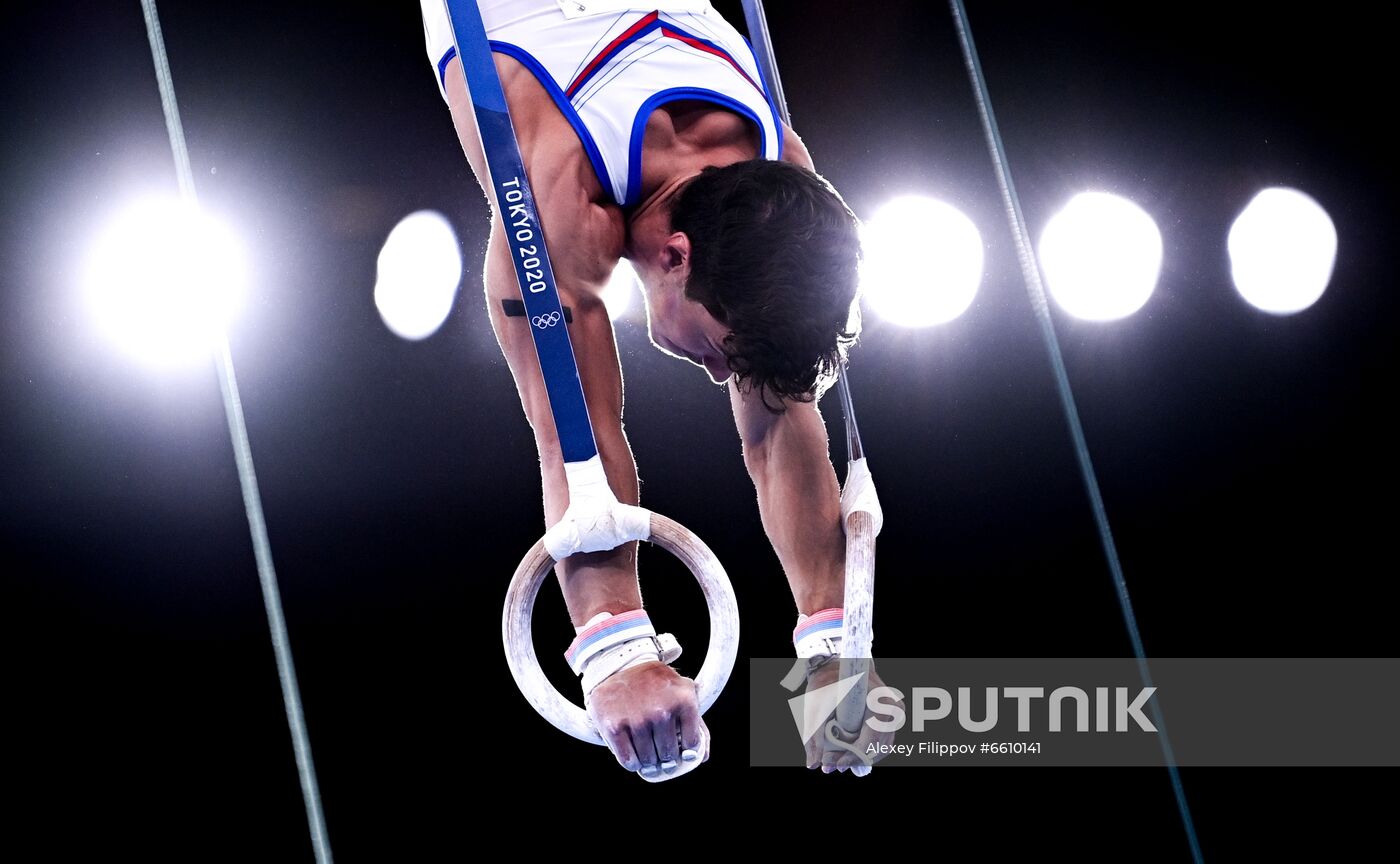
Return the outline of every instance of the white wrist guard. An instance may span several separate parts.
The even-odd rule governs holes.
[[[809,616],[799,616],[797,627],[793,630],[793,642],[797,658],[812,658],[822,656],[840,656],[840,646],[842,638],[844,611],[842,607],[823,609]]]
[[[614,615],[604,612],[595,616],[581,628],[565,655],[574,673],[582,676],[582,686],[586,704],[593,689],[609,677],[623,670],[647,661],[659,661],[668,665],[681,655],[681,647],[670,633],[657,634],[645,610],[637,609]]]
[[[793,643],[798,660],[781,683],[789,690],[794,691],[804,683],[811,672],[840,656],[844,620],[844,608],[837,607],[818,611],[810,616],[799,614],[796,627],[793,632]]]

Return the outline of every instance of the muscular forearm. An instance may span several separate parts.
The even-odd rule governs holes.
[[[571,288],[583,280],[572,278],[566,265],[555,267],[564,301],[571,309],[570,337],[581,376],[596,440],[612,492],[624,503],[638,504],[638,484],[635,463],[622,428],[622,385],[611,325],[603,304],[593,295]],[[517,384],[523,408],[533,430],[540,458],[546,528],[560,521],[570,501],[563,459],[527,318],[505,316],[499,301],[520,297],[502,228],[497,218],[489,245],[486,272],[487,304],[493,327]],[[642,606],[636,576],[636,542],[606,552],[580,553],[570,556],[555,567],[573,624],[578,627],[599,612],[617,613]]]
[[[829,458],[825,428],[814,404],[796,404],[770,423],[761,438],[745,442],[745,461],[756,488],[764,529],[779,558],[790,585],[799,612],[805,614],[843,605],[844,561],[844,535],[840,523],[840,490]]]
[[[555,566],[573,625],[580,626],[599,612],[617,613],[642,607],[636,571],[636,541],[608,551],[574,554]],[[611,490],[622,503],[638,504],[638,484],[635,461],[619,422],[604,421],[595,428],[595,434]],[[542,446],[542,474],[547,528],[561,520],[569,502],[567,482],[561,457],[546,455]]]

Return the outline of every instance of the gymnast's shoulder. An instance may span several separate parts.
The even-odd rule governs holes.
[[[809,152],[802,140],[789,125],[783,123],[783,154],[782,161],[788,162],[815,172],[814,165]]]

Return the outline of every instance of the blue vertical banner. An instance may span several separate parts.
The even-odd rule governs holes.
[[[458,57],[464,71],[498,209],[497,217],[502,220],[565,462],[584,462],[598,453],[581,381],[539,216],[479,8],[474,0],[445,0]]]

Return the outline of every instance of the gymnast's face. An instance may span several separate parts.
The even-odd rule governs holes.
[[[689,275],[689,240],[683,233],[672,234],[657,255],[633,262],[642,283],[647,310],[649,335],[653,344],[668,354],[685,359],[704,368],[715,383],[725,383],[732,375],[721,347],[730,330],[699,303],[684,296],[684,284]]]

